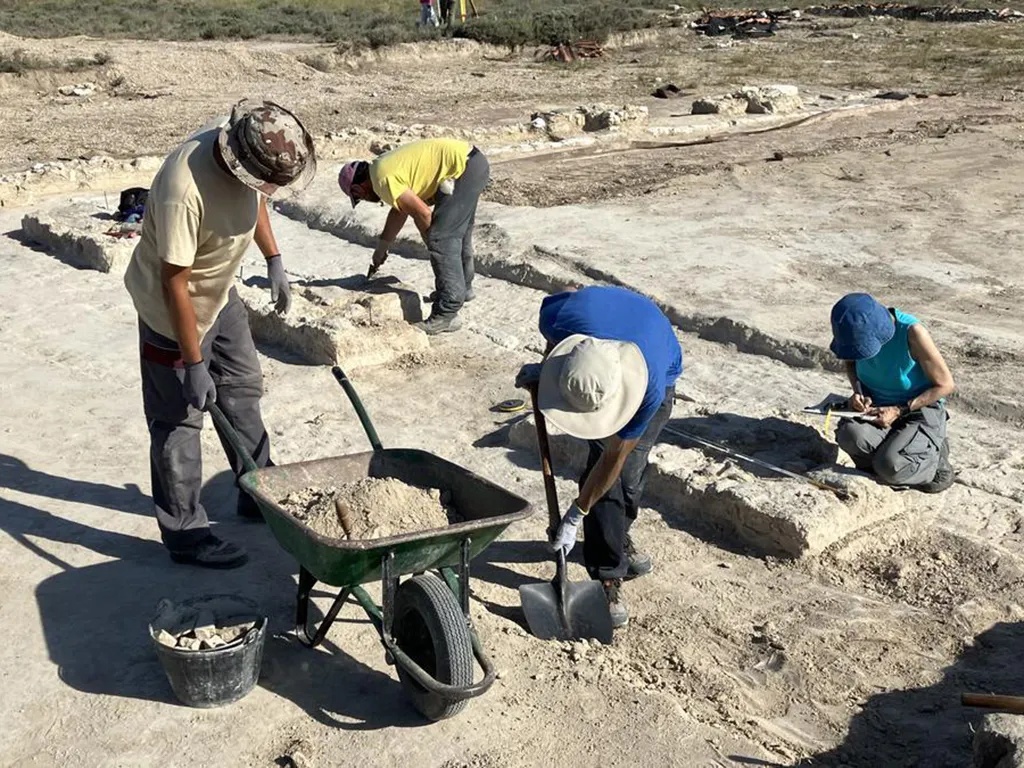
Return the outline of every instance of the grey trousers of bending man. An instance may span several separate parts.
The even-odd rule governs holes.
[[[435,277],[436,299],[434,314],[442,316],[453,316],[461,309],[475,274],[472,234],[479,199],[489,180],[489,162],[481,152],[475,148],[470,152],[464,173],[454,181],[452,194],[437,193],[431,223],[426,240]]]
[[[836,432],[837,443],[852,459],[860,470],[873,472],[886,484],[912,486],[932,482],[940,463],[940,453],[946,445],[948,416],[944,405],[940,402],[915,411],[900,419],[891,428],[883,428],[870,423],[843,419]]]
[[[200,501],[202,478],[201,436],[203,413],[187,404],[182,393],[180,353],[176,342],[159,334],[140,322],[140,346],[144,410],[149,429],[152,494],[163,541],[171,552],[188,550],[210,533],[207,515]],[[201,350],[217,389],[217,404],[241,436],[258,467],[268,466],[270,453],[269,439],[261,417],[262,374],[248,322],[247,312],[235,289],[231,289],[227,303],[202,341]],[[242,493],[239,498],[239,513],[250,517],[259,514],[250,498]],[[221,440],[236,476],[244,471],[240,461],[222,435]]]

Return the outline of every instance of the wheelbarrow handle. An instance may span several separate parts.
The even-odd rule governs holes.
[[[208,410],[219,432],[230,445],[241,461],[246,473],[259,469],[250,452],[245,446],[240,435],[231,424],[227,417],[215,403],[208,404]]]
[[[374,451],[383,450],[383,446],[364,406],[347,375],[339,366],[335,365],[332,369],[332,373],[345,392],[353,406],[364,430]]]

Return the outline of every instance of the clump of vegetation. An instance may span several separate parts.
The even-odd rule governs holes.
[[[95,67],[102,66],[112,61],[108,53],[97,53],[88,58],[76,57],[64,62],[57,61],[32,54],[22,48],[10,52],[0,52],[0,73],[10,73],[18,75],[23,75],[30,71],[42,71],[47,70],[67,72],[78,72]]]
[[[417,26],[419,6],[411,0],[251,0],[151,0],[143,7],[135,0],[1,0],[0,5],[0,29],[13,34],[31,37],[86,35],[97,37],[179,40],[269,38],[311,40],[372,48],[439,37],[447,33],[498,45],[561,44],[583,39],[603,41],[610,33],[649,26],[654,18],[653,10],[662,11],[665,5],[657,0],[561,0],[476,0],[481,16],[446,30]]]
[[[22,75],[29,71],[49,68],[50,64],[47,60],[29,53],[24,49],[17,49],[8,53],[0,52],[0,73],[10,73]]]

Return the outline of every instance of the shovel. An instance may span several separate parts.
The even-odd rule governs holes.
[[[556,557],[556,576],[550,583],[531,584],[519,586],[522,607],[530,631],[539,638],[545,640],[553,639],[563,641],[595,638],[605,644],[611,643],[613,628],[608,604],[603,587],[599,581],[572,582],[568,580],[565,552],[559,547]],[[552,468],[545,419],[536,405],[536,387],[531,392],[549,516],[549,539],[560,524],[560,510]]]

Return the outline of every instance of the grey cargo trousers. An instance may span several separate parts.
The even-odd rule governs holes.
[[[911,486],[924,484],[933,481],[940,462],[940,450],[947,437],[947,414],[945,406],[940,402],[913,412],[898,420],[888,429],[868,423],[844,419],[837,428],[836,439],[839,447],[849,455],[859,469],[874,472],[885,484]]]
[[[172,551],[187,550],[209,534],[209,520],[200,500],[202,480],[201,433],[204,413],[187,404],[182,393],[180,352],[176,342],[157,333],[140,321],[140,351],[144,410],[150,433],[150,457],[152,496],[163,542]],[[217,389],[216,402],[239,433],[257,465],[268,466],[270,453],[269,439],[261,417],[262,374],[248,322],[247,311],[233,287],[227,303],[202,341],[201,350]],[[241,463],[219,431],[217,431],[236,477],[243,472]],[[239,508],[254,503],[243,493],[239,499]]]
[[[436,300],[432,316],[454,316],[464,303],[467,290],[471,287],[475,272],[472,234],[478,202],[489,180],[489,162],[479,150],[473,148],[469,155],[465,171],[454,183],[454,189],[450,195],[439,192],[436,197],[431,226],[427,233],[426,241],[435,278]]]

